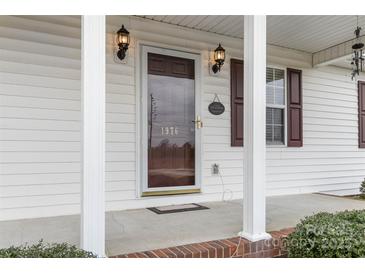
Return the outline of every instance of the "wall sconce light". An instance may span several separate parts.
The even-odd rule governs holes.
[[[122,26],[117,33],[117,40],[119,49],[117,53],[118,58],[122,61],[125,57],[130,43],[130,38],[128,30],[125,29],[123,24]]]
[[[212,71],[215,73],[216,73],[220,70],[224,63],[225,59],[225,49],[219,43],[219,46],[215,49],[214,54],[214,59],[215,63],[212,67]]]

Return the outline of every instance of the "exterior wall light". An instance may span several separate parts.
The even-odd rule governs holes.
[[[126,57],[126,53],[128,49],[130,42],[130,38],[128,30],[125,29],[124,25],[122,25],[122,26],[117,33],[117,40],[119,49],[117,53],[118,58],[121,60],[122,60]]]
[[[352,64],[352,71],[351,75],[353,79],[360,74],[363,70],[365,59],[364,43],[360,40],[361,38],[360,31],[361,33],[361,27],[358,26],[358,15],[357,17],[357,27],[354,32],[356,36],[356,42],[352,47],[353,51],[352,58],[351,66]]]
[[[214,59],[215,63],[212,67],[212,71],[215,73],[219,72],[224,63],[225,59],[225,49],[219,43],[219,46],[215,49],[214,54]]]

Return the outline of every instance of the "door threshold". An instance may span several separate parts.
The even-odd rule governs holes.
[[[183,189],[179,190],[171,190],[153,191],[147,191],[142,193],[142,197],[157,196],[173,195],[186,194],[201,193],[201,190],[199,189]]]

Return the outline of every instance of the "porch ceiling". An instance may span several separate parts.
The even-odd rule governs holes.
[[[354,30],[356,26],[356,16],[343,15],[339,16],[329,15],[316,15],[310,16],[304,15],[300,16],[296,15],[285,16],[281,15],[267,16],[267,40],[269,44],[290,48],[307,52],[314,53],[354,38]],[[169,16],[161,15],[153,16],[150,15],[146,16],[138,16],[144,18],[195,29],[243,39],[243,16],[223,15],[186,15],[181,15]],[[365,29],[365,16],[359,16],[359,25]]]

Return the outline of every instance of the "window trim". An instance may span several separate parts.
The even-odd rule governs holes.
[[[267,107],[275,108],[279,108],[284,110],[284,124],[283,122],[284,129],[284,133],[283,131],[284,137],[284,143],[282,144],[270,144],[266,143],[266,146],[269,147],[276,148],[287,147],[287,127],[288,129],[287,122],[287,67],[273,64],[267,63],[266,68],[270,68],[274,69],[283,70],[284,72],[284,105],[271,104],[267,104],[266,101],[266,83],[265,86],[265,102],[266,106],[265,111]],[[266,111],[265,113],[265,143],[266,141]]]

